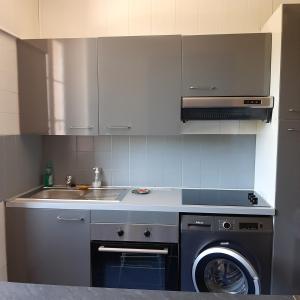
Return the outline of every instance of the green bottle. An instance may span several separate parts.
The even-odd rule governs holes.
[[[44,187],[52,187],[53,185],[53,170],[52,163],[50,160],[47,164],[47,165],[44,171],[43,177],[43,181]]]

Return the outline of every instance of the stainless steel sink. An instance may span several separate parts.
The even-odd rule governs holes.
[[[39,199],[79,199],[84,196],[85,192],[86,191],[78,190],[72,190],[64,189],[66,190],[60,189],[44,189],[46,190],[42,190],[32,195],[30,198]]]
[[[69,200],[80,201],[86,201],[109,202],[119,202],[123,199],[126,194],[128,190],[121,188],[105,188],[82,190],[75,189],[57,188],[46,188],[40,189],[29,194],[24,195],[18,198],[20,200],[32,199],[50,201],[65,201]]]
[[[127,191],[126,189],[114,189],[106,188],[104,189],[97,189],[88,191],[84,196],[85,199],[93,200],[110,201],[115,201],[119,202],[123,198]]]

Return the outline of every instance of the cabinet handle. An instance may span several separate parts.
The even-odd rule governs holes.
[[[288,128],[287,130],[290,132],[300,132],[300,130],[293,128]]]
[[[298,109],[291,108],[287,111],[292,112],[300,113],[300,110]]]
[[[208,90],[215,90],[217,89],[216,86],[190,86],[189,89],[194,90],[205,90],[203,91]]]
[[[150,249],[124,248],[117,248],[101,246],[98,248],[98,252],[102,252],[121,253],[123,252],[127,253],[146,254],[154,254],[167,255],[168,253],[168,248],[160,249]]]
[[[107,129],[124,129],[128,130],[131,129],[131,126],[126,125],[122,126],[121,125],[119,126],[107,126]]]
[[[61,216],[57,216],[57,220],[61,222],[84,222],[85,220],[83,217],[79,218],[65,218]]]
[[[94,126],[71,126],[68,128],[73,129],[86,129],[90,130],[94,128]]]

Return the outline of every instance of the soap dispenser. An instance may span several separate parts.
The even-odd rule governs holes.
[[[92,187],[95,188],[100,188],[101,186],[100,174],[100,170],[99,167],[95,167],[93,168],[95,177],[94,176],[94,181],[92,183]]]

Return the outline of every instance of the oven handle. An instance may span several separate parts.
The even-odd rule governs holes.
[[[148,249],[130,248],[117,248],[101,246],[98,248],[98,252],[104,252],[123,253],[127,253],[146,254],[153,254],[168,255],[168,248],[160,249]]]

